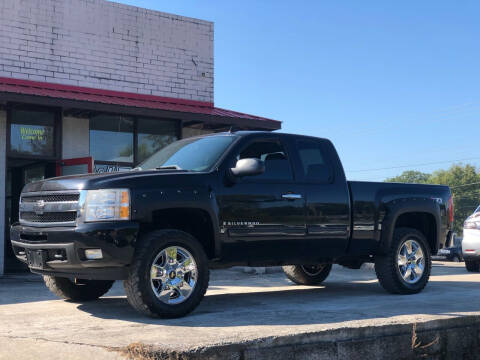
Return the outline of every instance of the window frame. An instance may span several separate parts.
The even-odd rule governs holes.
[[[132,127],[133,143],[133,162],[122,162],[114,161],[100,160],[96,160],[94,156],[90,151],[91,140],[90,133],[92,131],[91,126],[91,120],[93,116],[105,115],[110,116],[123,116],[123,114],[119,114],[105,113],[96,113],[88,118],[89,122],[89,154],[94,160],[94,171],[95,169],[95,164],[103,165],[107,165],[129,166],[134,167],[136,156],[136,117],[128,115],[125,115],[133,121]]]
[[[95,172],[95,165],[102,165],[122,167],[129,167],[133,168],[139,164],[138,157],[138,124],[139,120],[146,119],[162,121],[166,121],[173,122],[176,128],[175,135],[178,140],[182,139],[182,120],[180,119],[171,118],[142,116],[126,115],[133,120],[133,162],[120,162],[100,160],[96,160],[93,154],[88,154],[94,159],[94,167],[93,172]],[[91,141],[90,134],[91,129],[90,125],[91,117],[101,115],[116,116],[121,116],[124,114],[118,113],[114,113],[102,112],[93,114],[89,118],[89,145]]]
[[[57,161],[61,158],[62,134],[62,109],[55,107],[38,106],[34,105],[19,103],[8,103],[6,109],[7,114],[6,139],[6,154],[8,158],[35,160]],[[15,110],[26,111],[31,111],[52,113],[54,116],[54,124],[53,155],[42,155],[22,154],[16,153],[11,151],[11,128],[13,117],[13,113]]]

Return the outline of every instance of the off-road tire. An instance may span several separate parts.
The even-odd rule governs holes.
[[[311,273],[306,272],[302,265],[297,265],[283,266],[283,270],[288,279],[297,284],[302,285],[320,285],[328,276],[332,268],[332,264],[324,264],[324,268],[318,273],[314,275],[310,274]]]
[[[479,261],[471,260],[465,260],[465,266],[468,272],[480,272],[480,263]]]
[[[415,229],[409,228],[399,228],[394,231],[393,237],[386,255],[379,255],[375,256],[375,271],[380,284],[387,291],[394,294],[413,294],[421,292],[427,284],[431,273],[431,250],[424,235]],[[398,268],[397,258],[397,254],[400,247],[406,239],[413,239],[419,243],[424,254],[425,260],[425,267],[421,278],[415,284],[410,284],[404,281]]]
[[[95,300],[104,295],[110,290],[113,285],[114,281],[98,280],[82,280],[76,285],[72,280],[62,277],[48,276],[46,275],[42,277],[48,289],[58,297],[76,302],[83,302]]]
[[[124,281],[124,286],[127,296],[128,301],[133,308],[144,315],[152,317],[169,318],[176,318],[184,316],[196,308],[204,296],[208,287],[209,277],[208,259],[202,246],[192,235],[178,230],[157,230],[143,236],[137,244],[136,250],[132,264],[130,268],[128,279]],[[177,304],[168,304],[164,303],[157,298],[152,289],[150,281],[150,269],[155,258],[158,253],[167,247],[176,245],[186,249],[191,253],[197,266],[198,277],[196,285],[192,293],[184,302]]]

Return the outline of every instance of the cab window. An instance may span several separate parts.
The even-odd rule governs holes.
[[[263,174],[251,177],[248,179],[277,180],[293,180],[293,174],[288,157],[288,155],[283,145],[277,140],[256,140],[245,147],[237,156],[237,160],[248,158],[256,158],[262,160],[265,164],[265,171]]]
[[[321,142],[309,139],[296,139],[296,149],[297,149],[301,165],[301,169],[303,170],[303,176],[306,181],[325,183],[331,182],[333,173],[331,167],[328,162]]]

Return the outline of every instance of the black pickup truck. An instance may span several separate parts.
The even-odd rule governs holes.
[[[86,301],[98,298],[107,292],[115,280],[123,280],[128,300],[135,309],[148,316],[179,317],[193,310],[205,295],[209,281],[209,269],[237,265],[266,266],[283,266],[287,277],[297,284],[318,285],[327,277],[334,263],[356,269],[366,262],[374,263],[379,282],[387,291],[399,294],[415,294],[425,287],[430,276],[431,258],[449,240],[453,219],[453,204],[450,190],[447,186],[347,181],[336,150],[329,140],[304,136],[264,132],[232,132],[185,139],[172,143],[149,158],[132,171],[106,174],[90,174],[55,178],[29,184],[23,190],[20,202],[19,222],[11,227],[12,245],[17,258],[28,264],[32,272],[42,274],[49,289],[61,297],[75,301]]]

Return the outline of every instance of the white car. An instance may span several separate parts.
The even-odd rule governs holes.
[[[469,272],[480,272],[480,207],[479,205],[472,215],[467,218],[464,223],[463,234],[462,249],[462,253],[465,260],[465,264],[466,268]]]

